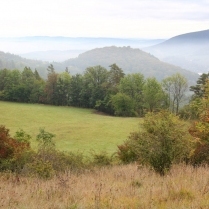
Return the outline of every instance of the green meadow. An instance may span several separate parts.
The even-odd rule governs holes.
[[[4,125],[10,129],[10,134],[13,136],[17,130],[22,129],[27,133],[31,135],[32,137],[31,143],[33,148],[36,148],[36,136],[39,132],[39,128],[45,128],[45,130],[56,135],[55,139],[56,146],[59,150],[66,151],[80,151],[86,154],[90,153],[93,150],[97,152],[104,151],[111,153],[115,152],[117,149],[117,145],[121,144],[128,136],[130,132],[138,130],[142,119],[138,118],[128,118],[108,116],[100,114],[91,109],[87,109],[70,107],[55,106],[35,104],[29,104],[5,102],[0,101],[0,125]]]

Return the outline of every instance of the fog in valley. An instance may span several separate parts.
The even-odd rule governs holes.
[[[148,52],[159,58],[161,60],[181,67],[197,73],[205,73],[209,71],[209,61],[208,57],[209,53],[209,30],[204,30],[206,31],[200,31],[186,34],[182,34],[178,36],[172,38],[160,44],[153,46],[145,48],[143,50]]]
[[[84,38],[86,37],[81,38],[61,37],[47,37],[42,36],[38,37],[30,37],[8,38],[0,38],[0,51],[8,52],[11,53],[16,54],[28,59],[32,59],[53,62],[53,61],[57,62],[61,62],[71,58],[75,58],[80,54],[84,52],[95,48],[99,48],[107,46],[118,46],[120,47],[125,46],[129,46],[133,48],[142,48],[154,45],[160,43],[164,41],[164,39],[138,39],[106,38]]]

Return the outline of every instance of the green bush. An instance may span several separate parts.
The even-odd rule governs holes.
[[[40,152],[36,153],[32,156],[31,160],[24,164],[24,168],[22,170],[22,174],[32,176],[36,176],[41,178],[48,179],[61,172],[69,171],[77,174],[82,172],[89,166],[84,157],[81,153],[70,153],[62,152],[55,150],[52,151],[48,150],[41,154]]]
[[[25,164],[24,171],[23,169],[24,174],[29,175],[33,177],[39,177],[44,179],[48,179],[54,176],[54,170],[52,165],[51,162],[47,161],[46,161],[42,159],[35,158],[33,161],[33,162]]]
[[[106,152],[102,151],[104,152],[97,153],[93,152],[91,153],[93,158],[92,164],[94,165],[92,166],[107,166],[112,164],[113,160],[113,156],[109,156]]]
[[[190,103],[191,104],[186,105],[182,108],[180,110],[178,114],[180,118],[187,120],[197,119],[198,118],[200,114],[198,110],[197,111],[197,106],[201,104],[198,104],[198,100],[195,100]]]
[[[126,143],[128,144],[129,148],[129,153],[133,154],[130,156],[134,156],[133,160],[138,159],[139,163],[151,166],[155,171],[161,175],[163,175],[168,171],[169,171],[173,163],[178,163],[187,160],[191,151],[192,147],[192,142],[191,137],[184,123],[176,116],[166,111],[162,111],[158,113],[148,113],[145,117],[144,122],[142,126],[143,130],[138,132],[132,133]],[[131,157],[128,159],[131,160]]]
[[[129,142],[131,141],[127,140],[123,143],[125,144],[119,145],[118,144],[118,149],[117,154],[118,158],[125,164],[131,163],[132,162],[137,161],[138,156],[137,155],[132,148],[131,144]],[[133,134],[132,137],[134,137]]]

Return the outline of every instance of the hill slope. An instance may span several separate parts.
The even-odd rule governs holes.
[[[145,75],[145,77],[149,77],[153,76],[160,80],[177,72],[183,74],[190,82],[194,82],[197,79],[198,75],[196,74],[178,67],[162,62],[157,58],[145,52],[138,49],[133,49],[129,47],[117,47],[111,46],[113,47],[107,47],[94,49],[81,54],[76,58],[70,59],[64,62],[64,65],[68,66],[71,72],[83,72],[87,67],[91,66],[100,65],[107,68],[112,64],[115,63],[124,70],[125,73],[137,73],[139,72]]]
[[[26,66],[31,68],[34,71],[36,69],[42,77],[46,78],[47,74],[47,68],[50,64],[50,62],[37,60],[31,59],[22,58],[21,56],[12,54],[10,53],[5,53],[1,51],[0,52],[0,69],[5,69],[3,68],[12,69],[16,69],[23,70]],[[64,63],[55,62],[51,62],[58,73],[59,72],[64,71],[66,67],[66,66],[63,65]]]
[[[198,73],[203,72],[208,72],[209,70],[209,61],[208,57],[209,53],[209,30],[204,30],[206,31],[202,31],[184,34],[182,35],[176,36],[164,42],[154,46],[142,49],[152,54],[162,60],[181,67]]]
[[[116,63],[120,67],[121,67],[126,74],[131,73],[142,73],[145,77],[149,77],[153,76],[160,80],[177,72],[181,73],[188,79],[191,84],[195,83],[198,77],[198,75],[194,73],[172,65],[162,62],[157,58],[149,54],[138,49],[133,49],[129,47],[107,47],[94,49],[81,54],[77,58],[73,58],[68,60],[64,62],[52,62],[56,71],[59,72],[63,71],[67,66],[72,74],[83,73],[86,68],[91,66],[100,65],[109,69],[110,64]],[[0,52],[0,69],[6,68],[11,69],[22,69],[26,66],[30,67],[32,70],[37,69],[41,76],[46,77],[47,73],[46,69],[50,63],[36,60],[32,60],[23,58],[19,56],[6,53]]]

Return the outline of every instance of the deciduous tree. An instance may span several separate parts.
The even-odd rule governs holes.
[[[188,83],[185,77],[178,73],[175,74],[163,80],[162,83],[164,90],[167,93],[168,97],[169,104],[170,110],[174,113],[178,114],[180,105],[183,100],[185,96],[185,94],[188,88]]]

